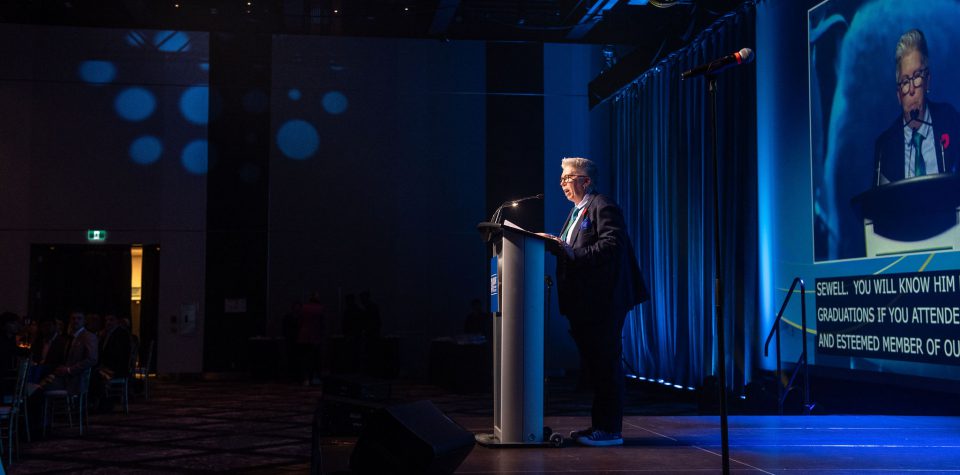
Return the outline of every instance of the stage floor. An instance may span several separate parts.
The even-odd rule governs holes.
[[[825,474],[866,473],[960,473],[960,418],[924,416],[731,416],[729,422],[731,473],[821,473]],[[571,446],[561,448],[495,449],[476,446],[456,473],[615,473],[619,474],[640,473],[719,473],[722,467],[718,416],[627,416],[624,425],[625,446],[606,448]],[[545,424],[557,431],[567,432],[588,425],[589,417],[546,417]],[[488,431],[488,417],[453,417],[453,419],[469,430],[479,433]]]

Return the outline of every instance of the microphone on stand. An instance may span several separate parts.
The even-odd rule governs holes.
[[[707,63],[702,64],[682,73],[680,79],[687,79],[702,75],[715,75],[732,66],[753,62],[754,56],[753,50],[749,48],[743,48],[739,51]]]
[[[534,195],[506,201],[499,206],[495,211],[490,221],[494,223],[499,223],[502,216],[502,212],[503,208],[509,205],[511,207],[516,207],[522,202],[530,200],[539,199],[543,199],[544,195],[542,193]]]

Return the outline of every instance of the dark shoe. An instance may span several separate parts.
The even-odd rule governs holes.
[[[569,438],[575,440],[580,437],[589,435],[594,431],[593,426],[589,428],[580,430],[571,431],[569,434]]]
[[[583,445],[590,446],[618,446],[623,444],[623,440],[620,433],[613,433],[599,430],[595,430],[592,433],[575,438],[577,442]]]

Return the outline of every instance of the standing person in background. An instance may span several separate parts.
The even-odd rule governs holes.
[[[325,324],[324,307],[320,302],[318,293],[314,293],[309,299],[307,303],[303,304],[300,313],[300,323],[297,341],[300,348],[302,366],[301,370],[304,385],[319,384],[322,370],[322,346],[325,334]]]

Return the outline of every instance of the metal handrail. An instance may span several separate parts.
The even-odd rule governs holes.
[[[794,389],[793,384],[800,369],[803,368],[803,405],[805,414],[810,414],[814,405],[810,403],[809,388],[809,373],[807,352],[806,297],[804,281],[799,277],[795,277],[776,317],[773,327],[767,337],[764,346],[764,356],[768,356],[771,339],[776,335],[776,374],[778,390],[778,413],[783,414],[783,404],[788,393]],[[796,367],[784,391],[784,387],[781,383],[782,378],[781,355],[780,323],[787,306],[798,284],[800,285],[801,302],[802,351]]]

